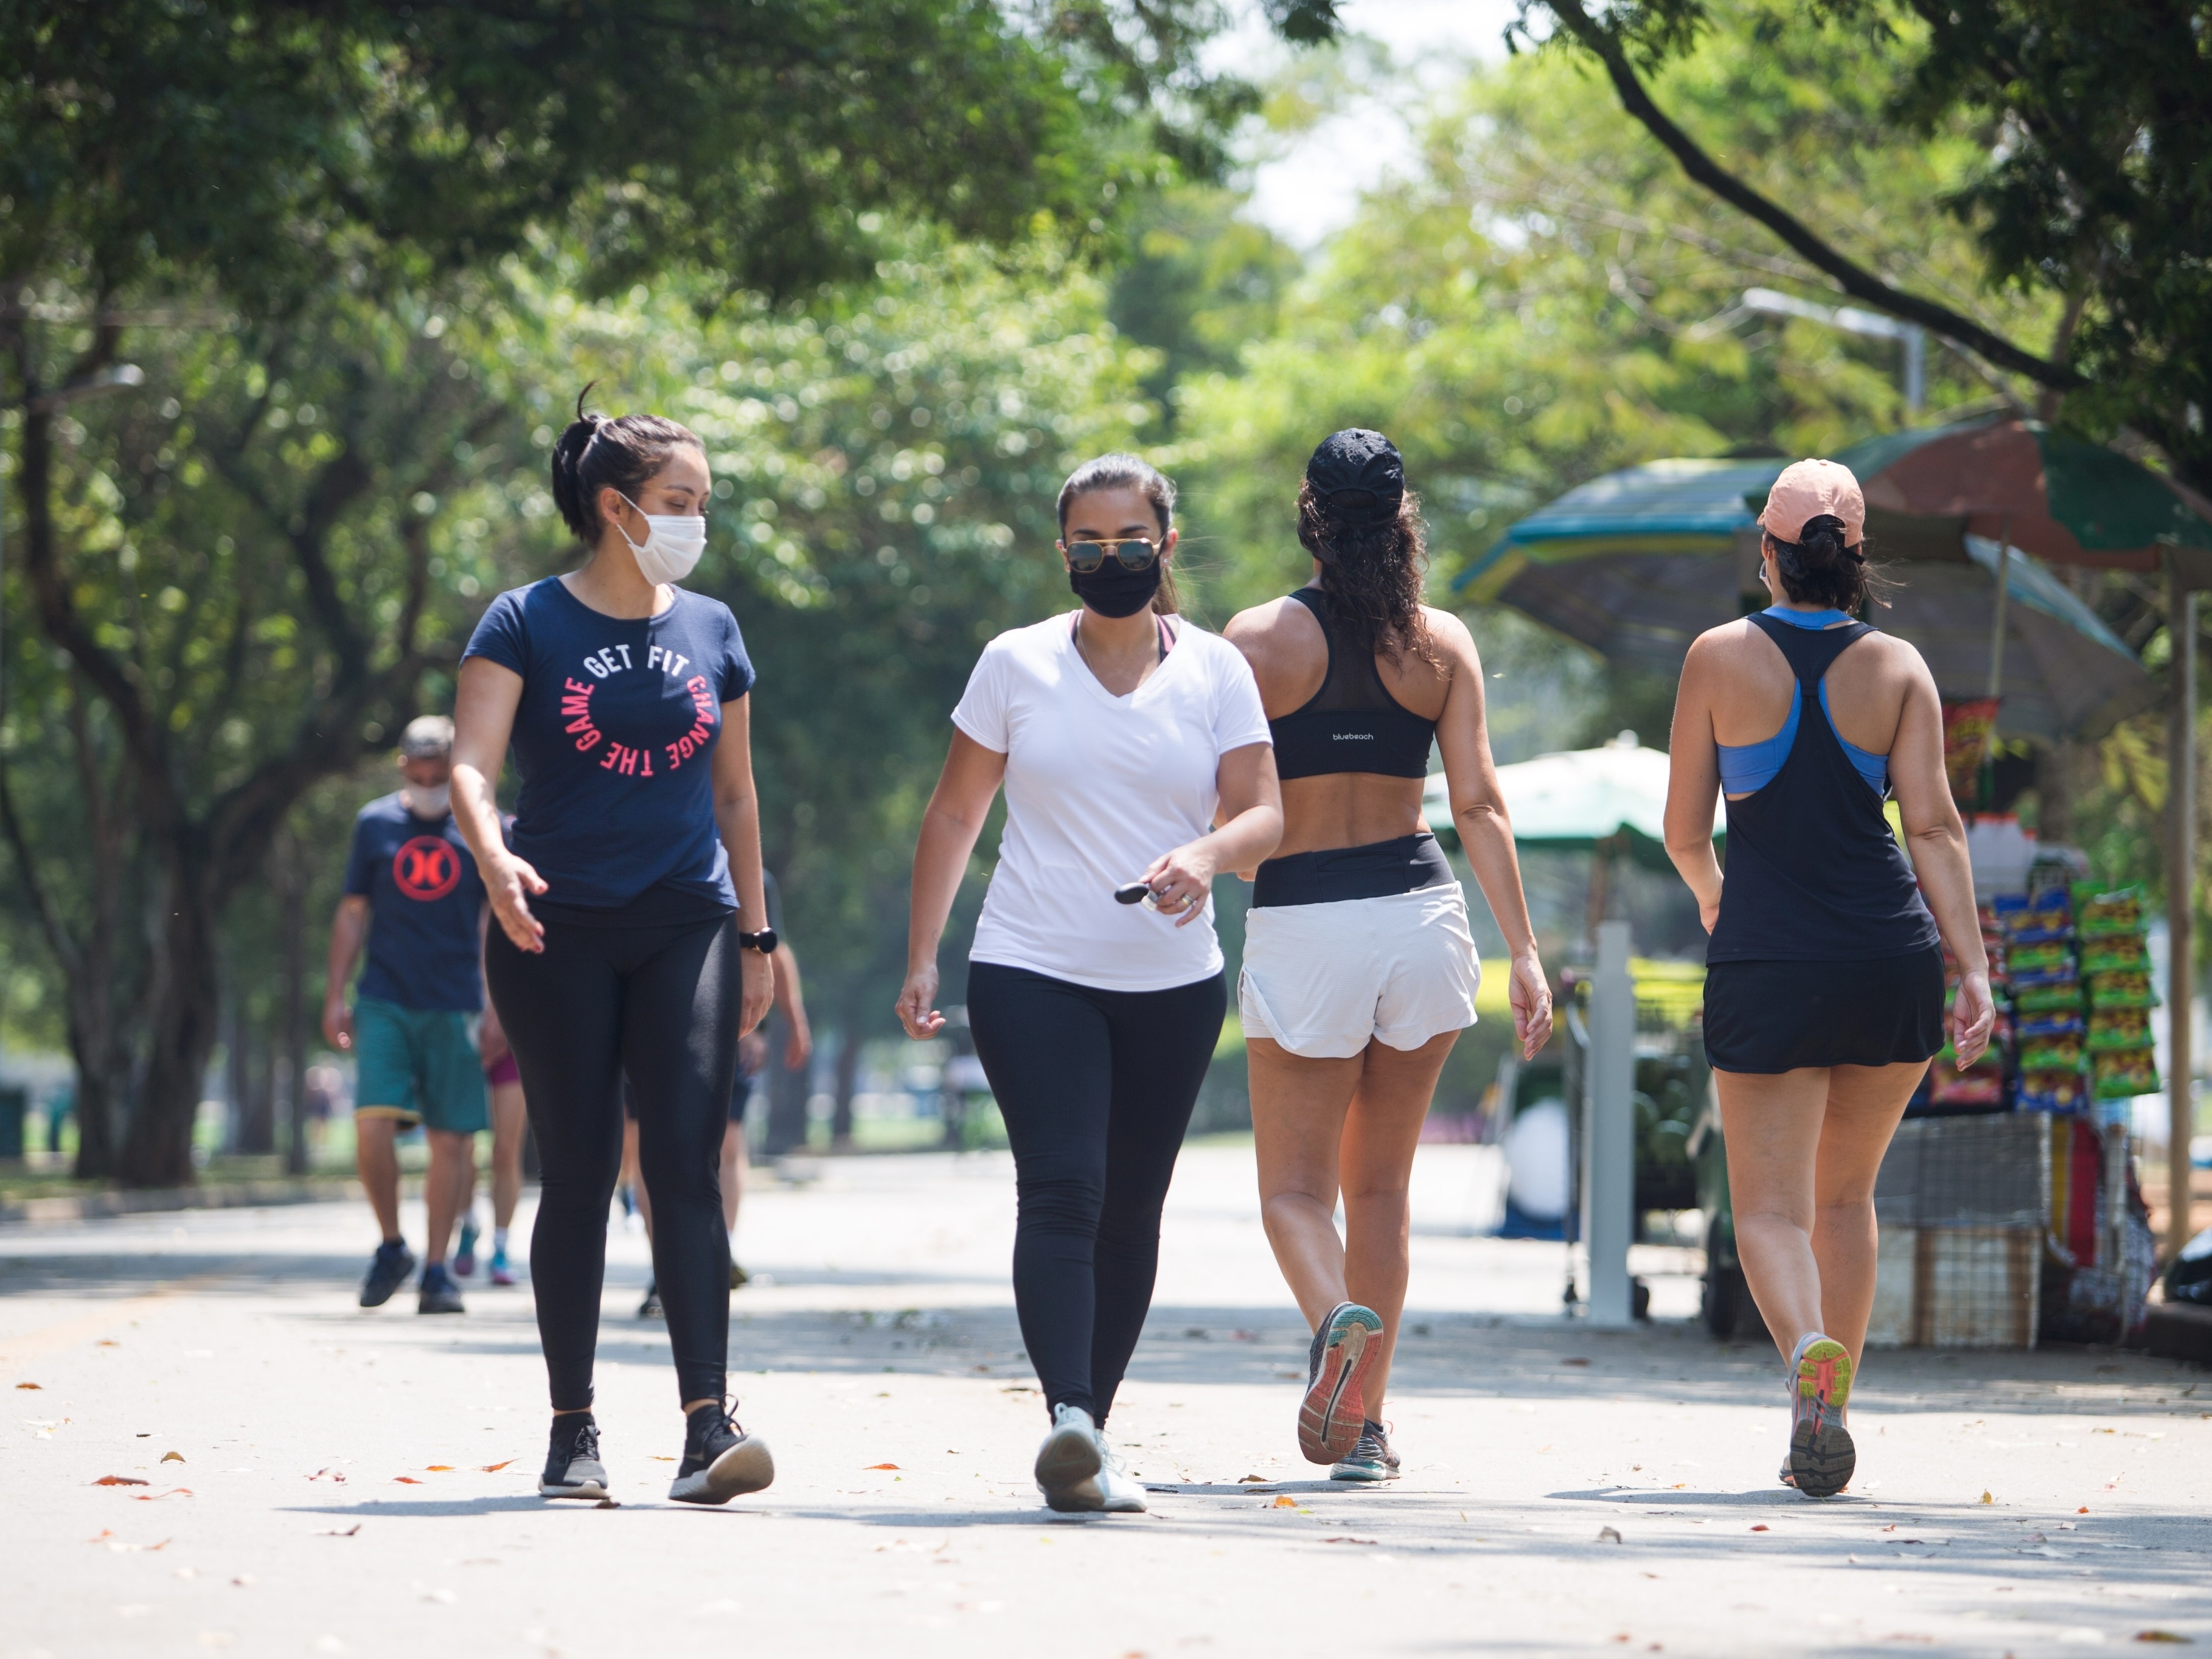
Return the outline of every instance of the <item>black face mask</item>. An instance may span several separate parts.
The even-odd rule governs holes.
[[[1121,618],[1134,615],[1150,604],[1162,580],[1162,565],[1158,558],[1142,570],[1130,571],[1115,557],[1103,559],[1098,569],[1088,574],[1070,570],[1071,590],[1091,609],[1109,618]]]

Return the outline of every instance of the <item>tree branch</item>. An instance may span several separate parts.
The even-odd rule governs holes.
[[[82,956],[76,941],[70,936],[15,808],[4,756],[0,756],[0,830],[3,830],[21,875],[24,889],[28,892],[49,946],[66,977],[74,980],[81,969]]]
[[[1765,227],[1856,299],[1968,347],[1997,365],[2063,392],[2085,385],[2081,377],[2066,366],[2045,360],[1932,301],[1899,290],[1847,258],[1784,209],[1728,172],[1661,110],[1645,89],[1615,37],[1589,16],[1579,0],[1544,0],[1548,9],[1570,33],[1603,64],[1624,106],[1676,159],[1689,176],[1729,204]]]

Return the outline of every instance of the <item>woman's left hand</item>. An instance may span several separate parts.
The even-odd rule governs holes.
[[[1537,952],[1532,949],[1512,958],[1510,972],[1509,1000],[1514,1016],[1516,1037],[1522,1047],[1524,1060],[1532,1060],[1549,1042],[1553,1022],[1553,994]]]
[[[754,1030],[768,1015],[773,1002],[775,963],[773,956],[748,947],[740,947],[742,994],[739,1034],[740,1038]]]
[[[1155,908],[1163,915],[1176,917],[1176,927],[1186,926],[1203,914],[1217,869],[1214,854],[1203,840],[1178,848],[1152,861],[1140,878],[1152,890]]]
[[[1963,974],[1950,1010],[1951,1036],[1959,1068],[1963,1070],[1977,1063],[1987,1048],[1994,1025],[1994,1007],[1987,972],[1970,972]]]

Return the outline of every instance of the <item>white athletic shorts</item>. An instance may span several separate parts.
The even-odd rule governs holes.
[[[1437,1036],[1473,1024],[1480,972],[1462,888],[1455,882],[1385,896],[1251,909],[1246,917],[1246,940],[1238,1001],[1244,1036],[1269,1037],[1302,1058],[1340,1058],[1358,1054],[1374,1039],[1399,1050],[1414,1050]]]

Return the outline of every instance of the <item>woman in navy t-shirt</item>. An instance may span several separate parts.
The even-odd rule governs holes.
[[[496,921],[486,945],[487,985],[521,1073],[544,1176],[530,1258],[555,1417],[541,1491],[550,1497],[604,1497],[592,1380],[605,1262],[605,1216],[621,1158],[625,1077],[639,1115],[641,1165],[655,1210],[654,1258],[686,1420],[685,1447],[671,1497],[713,1504],[769,1485],[774,1469],[766,1445],[736,1425],[726,1404],[728,1247],[716,1176],[738,1040],[769,1007],[775,938],[767,923],[748,725],[753,673],[734,617],[723,604],[678,587],[702,550],[710,480],[700,440],[678,423],[646,414],[611,420],[580,410],[555,448],[551,477],[556,504],[589,555],[580,569],[500,595],[471,636],[459,675],[453,808],[481,870]],[[511,742],[523,783],[511,839],[501,839],[493,791]]]

